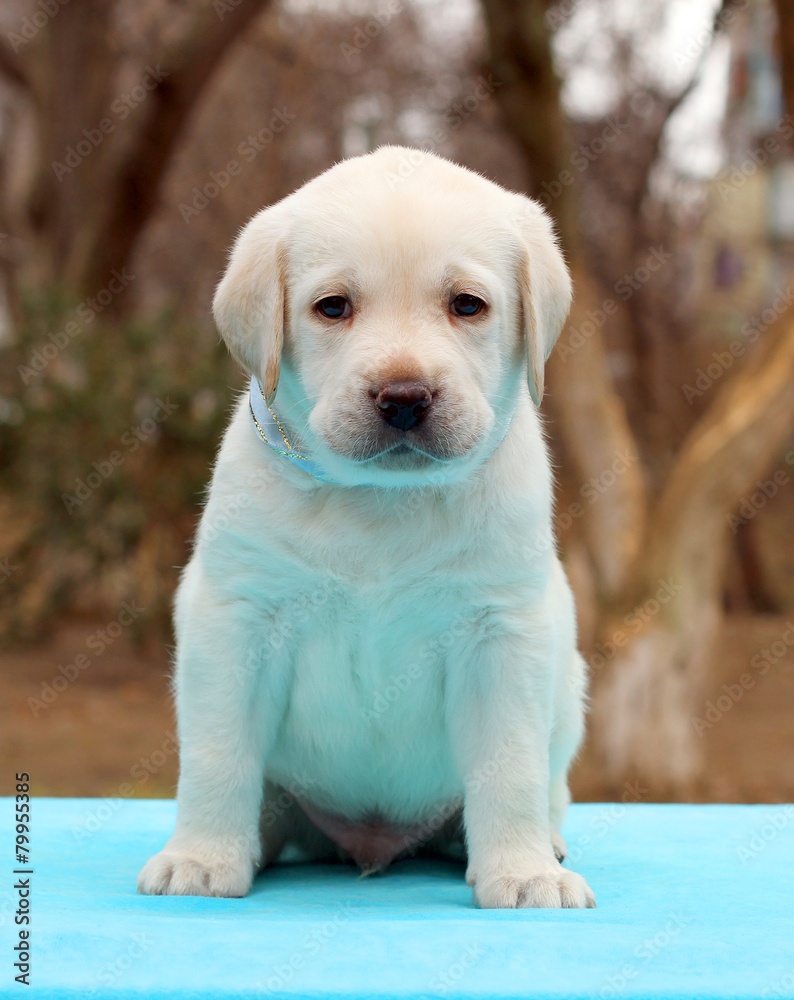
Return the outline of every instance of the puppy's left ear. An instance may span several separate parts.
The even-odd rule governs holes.
[[[572,299],[572,282],[550,218],[541,205],[531,199],[521,197],[522,211],[515,219],[520,242],[519,283],[526,354],[528,387],[533,402],[539,407],[543,395],[544,385],[544,366],[561,332],[569,312]]]
[[[260,380],[268,403],[272,402],[278,385],[287,309],[286,282],[286,255],[282,222],[277,205],[262,211],[251,220],[240,234],[233,248],[227,269],[216,291],[213,302],[213,311],[216,323],[232,355],[243,368]]]

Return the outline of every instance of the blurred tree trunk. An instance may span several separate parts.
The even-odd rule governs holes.
[[[591,738],[606,780],[615,784],[638,774],[655,790],[682,790],[699,774],[701,763],[692,721],[720,622],[722,581],[730,543],[728,517],[779,455],[794,424],[794,320],[784,315],[766,332],[763,344],[739,373],[716,392],[713,403],[686,438],[657,496],[649,498],[638,446],[607,367],[603,329],[591,322],[580,346],[562,361],[559,351],[552,355],[549,374],[550,400],[567,453],[583,483],[602,476],[621,455],[624,459],[607,496],[586,507],[581,520],[598,608],[591,651],[594,672]],[[570,324],[580,331],[589,311],[601,307],[604,298],[580,249],[576,233],[576,182],[555,186],[570,163],[569,128],[559,100],[559,84],[552,70],[548,5],[544,0],[483,0],[492,44],[491,68],[503,84],[497,93],[508,125],[520,143],[533,170],[535,195],[563,189],[549,209],[556,217],[574,276],[575,298]],[[789,47],[784,49],[783,63],[790,75],[786,90],[790,110],[794,110],[794,16],[787,10]]]
[[[33,126],[33,170],[25,170],[30,179],[24,189],[0,190],[0,217],[25,249],[12,273],[12,291],[18,297],[27,290],[58,288],[70,294],[93,295],[107,284],[114,270],[122,271],[158,202],[159,187],[179,137],[204,88],[231,45],[265,6],[268,0],[246,0],[227,4],[197,3],[178,39],[141,54],[125,50],[117,5],[104,0],[70,0],[27,42],[0,37],[0,75],[27,95]],[[12,172],[5,162],[0,169],[0,180]]]

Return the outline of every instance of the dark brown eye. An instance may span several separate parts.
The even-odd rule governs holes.
[[[316,311],[326,318],[331,319],[341,319],[346,318],[350,315],[352,308],[349,301],[343,296],[330,296],[320,300],[315,306]]]
[[[469,294],[460,294],[453,298],[450,304],[450,310],[455,315],[463,317],[473,317],[480,313],[485,307],[485,302],[479,297]]]

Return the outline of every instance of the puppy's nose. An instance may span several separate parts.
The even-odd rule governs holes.
[[[401,431],[406,431],[417,425],[423,418],[432,401],[432,394],[426,386],[417,382],[398,382],[384,386],[376,395],[375,402],[383,418],[387,423]]]

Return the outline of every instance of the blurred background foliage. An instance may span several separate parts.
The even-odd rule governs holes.
[[[342,158],[391,142],[432,150],[541,199],[556,220],[576,282],[575,309],[549,366],[545,412],[558,475],[558,534],[579,607],[582,647],[592,667],[593,705],[589,743],[574,780],[578,795],[623,797],[629,781],[642,780],[642,797],[780,799],[794,794],[794,776],[778,763],[794,750],[794,504],[794,324],[791,313],[794,248],[794,12],[785,0],[481,0],[117,0],[7,1],[0,14],[0,637],[0,718],[10,759],[33,756],[40,789],[56,793],[113,791],[139,754],[162,743],[171,724],[166,688],[172,594],[190,544],[220,436],[242,381],[211,324],[210,299],[234,235],[251,215]],[[31,707],[126,601],[144,609],[42,713]],[[743,673],[754,679],[745,696],[729,697]],[[173,753],[155,781],[170,791]]]

